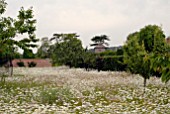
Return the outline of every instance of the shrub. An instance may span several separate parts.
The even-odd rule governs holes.
[[[17,65],[20,67],[25,67],[24,62],[22,61],[18,62],[17,61]]]
[[[36,65],[36,63],[32,61],[33,62],[28,62],[28,67],[35,67]]]
[[[98,54],[101,56],[112,56],[116,55],[116,51],[108,50],[105,51]]]
[[[117,71],[121,71],[125,70],[126,66],[123,62],[123,56],[119,56],[115,55],[116,56],[107,56],[103,57],[103,65],[102,70],[106,70]]]

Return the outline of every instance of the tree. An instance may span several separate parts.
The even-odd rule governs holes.
[[[46,37],[45,37],[41,39],[41,43],[42,42],[40,47],[39,47],[36,55],[38,56],[36,57],[43,58],[50,58],[50,52],[49,51],[51,43],[49,39]]]
[[[163,82],[167,83],[170,79],[170,47],[167,45],[166,44],[166,49],[164,53],[156,54],[152,54],[151,59],[151,64],[152,62],[151,66],[155,72],[156,72],[160,73],[162,82]]]
[[[144,44],[140,45],[138,41],[139,41],[139,33],[135,32],[137,33],[130,34],[128,37],[128,39],[124,47],[124,62],[127,66],[127,70],[128,70],[133,73],[138,74],[140,74],[144,79],[144,89],[146,86],[146,80],[149,79],[151,74],[150,73],[150,63],[149,59],[148,55],[149,56],[144,47]]]
[[[15,47],[14,52],[13,58],[18,59],[22,58],[22,54],[18,52],[18,48],[16,48]]]
[[[162,30],[162,28],[156,25],[148,25],[146,26],[140,30],[139,39],[140,46],[143,42],[144,43],[145,49],[146,51],[150,53],[151,52],[158,52],[158,53],[163,51],[164,50],[165,42],[165,36]]]
[[[139,32],[135,32],[133,33],[132,33],[127,36],[127,40],[126,43],[132,39],[135,39],[139,42],[138,36],[139,38]]]
[[[91,39],[92,43],[93,42],[95,43],[91,44],[91,46],[102,45],[107,45],[109,44],[105,41],[109,41],[111,40],[107,37],[109,36],[103,35],[99,35],[101,36],[96,36]]]
[[[14,19],[10,17],[3,17],[3,13],[5,12],[7,3],[3,0],[0,0],[0,43],[1,57],[2,59],[5,55],[6,56],[10,59],[7,60],[10,61],[10,66],[12,66],[12,56],[15,48],[18,47],[22,49],[28,49],[32,47],[36,47],[36,45],[34,43],[38,41],[35,36],[35,33],[34,33],[36,29],[35,25],[36,21],[33,17],[33,12],[32,8],[30,8],[26,10],[25,11],[23,7],[22,6],[17,17],[17,19]],[[23,38],[25,39],[19,40],[19,41],[15,39],[15,37],[23,34],[27,34],[28,36],[28,38]]]
[[[165,36],[162,30],[162,28],[156,25],[148,25],[143,28],[138,32],[133,33],[128,36],[127,41],[124,47],[124,61],[127,65],[128,70],[134,73],[142,75],[144,78],[144,88],[146,85],[146,80],[149,79],[150,76],[155,75],[155,73],[162,76],[161,77],[163,82],[167,82],[170,78],[169,68],[169,63],[170,63],[168,50],[167,46],[165,42]]]
[[[83,51],[81,55],[82,62],[81,60],[82,64],[82,67],[85,68],[86,71],[90,71],[89,70],[94,68],[97,66],[95,64],[96,54],[88,51],[88,50],[87,46],[85,50],[84,48]]]
[[[50,50],[52,57],[53,64],[60,64],[62,65],[63,64],[71,66],[69,67],[76,66],[81,58],[82,53],[83,49],[81,41],[78,39],[78,35],[75,33],[70,33],[66,34],[57,34],[58,36],[54,38],[50,39],[53,40],[57,39],[55,43],[55,44],[50,47]],[[60,41],[57,40],[60,39]]]
[[[35,58],[35,56],[32,50],[26,49],[25,49],[23,53],[23,58],[30,59]]]

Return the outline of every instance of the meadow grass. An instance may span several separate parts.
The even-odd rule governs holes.
[[[0,83],[0,113],[12,113],[16,114],[20,113],[29,114],[68,114],[82,113],[91,114],[119,114],[123,113],[130,114],[144,114],[148,113],[155,114],[166,114],[170,113],[170,83],[164,84],[161,82],[159,78],[152,77],[148,80],[145,94],[143,94],[143,78],[138,75],[133,75],[129,73],[123,72],[101,72],[93,71],[87,72],[82,69],[70,69],[67,67],[55,67],[53,68],[14,68],[14,77],[8,77],[5,84]]]

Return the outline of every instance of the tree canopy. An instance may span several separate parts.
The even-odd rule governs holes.
[[[35,36],[35,33],[34,33],[36,29],[35,25],[36,21],[34,18],[32,7],[26,10],[22,7],[21,8],[18,15],[16,19],[9,17],[5,17],[4,18],[3,13],[5,13],[7,3],[3,0],[1,0],[0,3],[0,45],[1,55],[5,55],[8,54],[8,55],[12,54],[12,53],[16,47],[18,47],[25,50],[28,49],[30,49],[32,47],[36,47],[35,42],[39,41],[38,40]],[[23,38],[22,40],[17,40],[17,36],[20,35],[24,35],[22,34],[26,35],[27,33],[27,38]]]
[[[41,46],[38,48],[37,53],[37,57],[40,58],[50,58],[50,49],[49,51],[51,43],[51,41],[47,38],[49,37],[45,37],[41,39]]]
[[[95,36],[90,40],[94,43],[92,44],[91,45],[91,46],[102,45],[107,45],[109,44],[105,41],[110,41],[110,40],[107,35],[102,35],[98,36]]]
[[[55,40],[56,41],[55,44],[54,44],[50,46],[50,50],[52,58],[54,64],[62,64],[69,65],[76,64],[81,57],[83,49],[82,45],[81,40],[78,39],[78,35],[75,33],[70,33],[66,34],[57,34],[53,35],[56,37],[51,38],[51,40]],[[75,66],[77,65],[73,65]]]
[[[146,26],[140,30],[139,38],[139,42],[140,44],[144,43],[145,49],[148,52],[156,52],[156,51],[160,52],[164,49],[165,43],[165,34],[163,32],[162,28],[156,25],[148,25]]]
[[[133,73],[141,74],[144,78],[144,85],[146,85],[146,79],[150,79],[148,78],[152,75],[161,75],[162,79],[163,82],[167,82],[170,78],[169,71],[169,66],[170,60],[167,48],[167,44],[165,42],[165,36],[162,30],[162,28],[156,25],[147,25],[138,32],[134,32],[134,33],[128,35],[126,43],[124,46],[124,61],[127,65],[127,69]]]

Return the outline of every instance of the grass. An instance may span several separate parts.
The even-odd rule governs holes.
[[[152,77],[148,82],[144,96],[143,93],[143,78],[138,75],[133,75],[128,73],[122,72],[101,72],[93,71],[87,72],[82,69],[70,69],[66,67],[57,67],[53,68],[14,68],[14,77],[10,77],[6,78],[5,85],[1,83],[0,86],[0,113],[21,113],[28,114],[32,113],[59,114],[81,113],[94,114],[99,114],[108,113],[113,114],[122,113],[133,114],[139,113],[143,114],[147,113],[156,114],[168,114],[170,111],[170,83],[164,84],[157,78]]]

